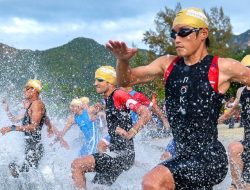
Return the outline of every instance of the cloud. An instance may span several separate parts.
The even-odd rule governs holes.
[[[29,48],[34,49],[46,49],[49,44],[53,44],[52,41],[62,44],[66,43],[71,40],[75,37],[86,37],[94,39],[99,43],[104,44],[110,39],[118,40],[122,40],[129,43],[142,44],[143,33],[150,28],[150,21],[153,25],[153,19],[152,15],[141,15],[140,17],[134,18],[124,18],[113,20],[100,20],[89,22],[81,20],[75,20],[63,22],[54,22],[46,23],[48,22],[43,22],[33,19],[15,17],[5,20],[1,20],[0,32],[0,36],[12,39],[8,44],[17,48],[25,49]],[[20,46],[25,40],[28,41],[24,45]],[[143,20],[147,19],[149,21],[147,23]],[[27,44],[34,44],[31,46]]]
[[[58,31],[57,28],[52,25],[40,25],[42,24],[32,19],[28,19],[15,17],[10,19],[5,23],[3,22],[5,21],[1,21],[0,32],[8,34],[26,34],[30,35],[33,34],[37,34],[45,32],[56,32]]]
[[[167,5],[165,0],[160,0],[156,2],[149,0],[136,0],[120,1],[106,0],[105,3],[99,0],[93,1],[77,0],[73,3],[65,0],[55,1],[46,0],[42,1],[24,0],[25,1],[13,0],[0,1],[0,41],[17,48],[40,49],[42,50],[62,45],[77,37],[84,37],[91,38],[104,45],[109,39],[122,40],[130,44],[134,43],[140,48],[146,48],[142,41],[143,37],[143,33],[147,30],[155,28],[153,20],[158,12],[166,6],[170,8],[174,8],[177,2],[172,2]],[[230,16],[235,33],[243,32],[250,27],[247,23],[246,19],[235,17],[237,15],[243,14],[243,10],[239,12],[234,10],[229,13],[228,4],[222,7],[226,15]],[[201,2],[195,4],[199,7],[203,7],[208,11],[213,5],[220,6],[217,2]],[[193,5],[193,1],[185,1],[180,3],[185,7]],[[234,7],[239,6],[238,4],[229,5]],[[247,1],[243,0],[241,4]],[[221,3],[226,0],[221,0]]]

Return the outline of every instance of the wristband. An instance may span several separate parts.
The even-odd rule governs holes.
[[[139,132],[133,128],[130,129],[135,135]]]
[[[16,131],[16,125],[11,125],[11,131]]]

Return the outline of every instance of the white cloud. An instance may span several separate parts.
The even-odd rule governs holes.
[[[153,24],[154,15],[141,15],[140,17],[134,18],[123,18],[111,21],[105,21],[98,23],[92,23],[91,27],[90,25],[89,27],[89,31],[88,31],[91,37],[92,38],[97,40],[98,42],[103,43],[107,42],[108,39],[121,40],[126,42],[129,44],[135,43],[137,45],[143,46],[143,48],[145,48],[145,44],[144,46],[142,42],[143,37],[143,33],[147,30],[154,27]]]
[[[15,35],[16,34],[36,34],[44,32],[56,32],[57,30],[58,29],[52,26],[54,25],[41,25],[39,22],[35,21],[36,20],[21,18],[15,17],[5,21],[7,22],[1,21],[0,31],[4,33],[7,33]]]
[[[110,39],[118,40],[122,40],[130,44],[135,43],[136,45],[141,43],[143,37],[143,33],[148,29],[152,27],[153,22],[152,15],[144,15],[137,18],[125,18],[114,20],[107,20],[92,22],[88,23],[82,20],[69,21],[65,22],[44,23],[33,19],[21,18],[16,17],[5,20],[1,20],[0,33],[1,38],[0,39],[5,44],[6,39],[10,39],[7,44],[17,48],[34,49],[45,49],[55,47],[66,43],[76,37],[84,37],[91,38],[102,44],[106,42]]]
[[[104,4],[97,1],[90,2],[78,0],[73,4],[63,0],[59,4],[48,0],[36,2],[25,0],[21,2],[15,0],[11,3],[1,3],[0,10],[0,42],[10,45],[17,48],[40,49],[46,49],[64,44],[76,37],[84,37],[91,38],[103,44],[110,39],[118,40],[122,40],[130,44],[134,42],[138,47],[145,48],[145,46],[142,42],[143,34],[147,29],[154,29],[153,20],[158,12],[166,6],[170,8],[174,8],[177,2],[171,2],[167,4],[165,0],[160,0],[156,2],[149,0],[141,0],[135,1],[129,0],[126,2],[120,0],[114,1],[109,0]],[[240,33],[250,28],[249,22],[246,18],[248,13],[246,10],[241,8],[248,4],[248,0],[243,0],[240,4],[234,2],[226,3],[223,7],[226,15],[230,14],[234,33]],[[198,3],[194,0],[182,2],[183,7],[193,6],[194,1],[198,7],[206,8],[207,11],[213,6],[220,6],[225,0],[220,2],[208,1],[202,1]],[[239,12],[236,10],[242,10]]]
[[[112,21],[105,21],[101,23],[101,28],[102,28],[106,30],[115,30],[119,28],[119,26],[116,22]]]

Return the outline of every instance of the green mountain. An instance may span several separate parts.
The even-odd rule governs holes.
[[[102,65],[115,65],[115,60],[109,51],[106,50],[104,46],[99,44],[93,40],[84,38],[77,38],[66,44],[60,47],[55,48],[40,52],[39,59],[39,64],[42,70],[46,70],[49,75],[47,76],[51,78],[47,81],[50,87],[52,84],[53,90],[59,90],[63,92],[64,96],[70,96],[69,98],[71,99],[76,96],[80,96],[92,94],[93,93],[89,93],[94,90],[93,86],[94,80],[94,73],[97,68]]]
[[[51,109],[64,109],[68,104],[72,98],[84,96],[93,96],[95,88],[93,88],[94,78],[94,73],[97,68],[102,65],[115,65],[115,59],[108,50],[106,50],[104,46],[99,44],[92,39],[82,38],[77,38],[62,46],[43,51],[19,50],[0,43],[0,66],[1,76],[0,78],[1,82],[0,86],[2,90],[2,96],[15,100],[21,96],[23,87],[28,79],[33,78],[40,79],[44,84],[44,91],[42,94],[44,100],[49,102]]]
[[[6,98],[12,102],[20,102],[23,88],[28,79],[36,78],[42,81],[44,86],[44,89],[41,95],[47,105],[47,109],[59,112],[67,111],[69,103],[73,98],[85,96],[91,97],[91,100],[94,102],[102,98],[96,94],[94,86],[94,73],[97,68],[103,65],[108,65],[115,66],[116,61],[113,55],[102,45],[91,39],[85,38],[77,38],[64,45],[43,51],[20,50],[4,44],[0,44],[0,87],[1,89],[0,98]],[[140,50],[139,53],[134,62],[145,62],[147,50]]]
[[[103,65],[110,65],[115,66],[115,59],[111,53],[102,45],[91,39],[85,38],[77,38],[64,45],[43,51],[21,50],[0,43],[0,87],[1,89],[0,98],[6,98],[10,101],[15,102],[20,102],[22,95],[22,89],[28,79],[36,78],[41,80],[45,86],[42,95],[41,93],[43,99],[47,104],[48,109],[56,110],[57,111],[68,110],[68,105],[72,98],[84,96],[89,96],[94,102],[101,98],[99,95],[96,95],[93,85],[94,81],[94,73],[97,68]],[[239,35],[234,35],[231,42],[232,45],[243,48],[249,47],[250,39],[250,30],[249,30]],[[147,58],[147,50],[140,50],[131,65],[140,65],[146,62]]]

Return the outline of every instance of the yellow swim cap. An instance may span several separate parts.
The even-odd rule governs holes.
[[[42,84],[40,80],[32,79],[28,80],[28,81],[25,86],[27,86],[31,87],[35,89],[39,92],[42,90]]]
[[[115,69],[111,66],[103,66],[99,68],[98,68],[95,73],[95,78],[102,79],[110,83],[111,84],[116,85],[116,73]]]
[[[74,106],[72,105],[78,106],[82,106],[82,101],[79,99],[73,99],[70,104],[70,106]]]
[[[250,55],[246,55],[242,60],[241,63],[245,66],[249,67],[250,65]]]
[[[82,103],[86,105],[87,103],[88,105],[90,101],[88,97],[82,97],[79,99],[83,102]]]
[[[175,18],[173,23],[173,27],[180,24],[181,25],[185,25],[190,26],[194,28],[208,28],[208,20],[206,16],[202,10],[198,8],[187,8],[182,10],[178,13],[177,14]]]

